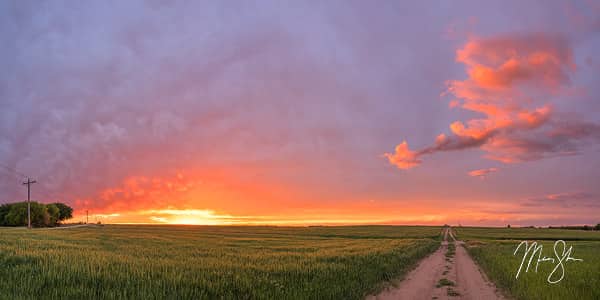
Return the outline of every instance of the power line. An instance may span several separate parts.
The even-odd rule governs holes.
[[[2,177],[7,178],[14,179],[19,182],[26,178],[26,176],[22,176],[15,173],[4,168],[0,168],[1,174],[2,172]]]
[[[7,181],[11,181],[11,183],[14,179],[14,181],[19,183],[26,178],[19,176],[15,175],[17,174],[7,173],[2,173],[0,177],[4,179],[7,179]]]
[[[23,173],[13,168],[2,163],[0,163],[0,170],[4,170],[9,172],[16,179],[20,180],[26,179],[27,181],[22,183],[23,185],[27,185],[28,195],[27,199],[28,207],[28,228],[31,228],[31,214],[30,210],[31,194],[31,185],[38,182],[32,179]],[[59,196],[49,189],[43,185],[38,186],[46,192],[39,193],[44,198],[50,198],[56,201],[64,200],[69,198],[75,200],[79,198],[72,195],[65,194],[64,192]],[[86,210],[86,223],[89,222],[89,212],[90,211]]]
[[[62,191],[60,196],[56,194],[52,191],[42,184],[42,185],[38,186],[47,192],[43,193],[42,192],[42,196],[46,196],[46,198],[55,198],[56,200],[60,199],[64,199],[68,198],[75,199],[79,198],[72,195],[68,195],[63,192]],[[23,180],[27,180],[29,177],[23,173],[14,168],[11,167],[3,163],[0,163],[0,167],[4,170],[9,172],[16,179],[20,182]],[[38,194],[40,194],[39,191]]]
[[[2,163],[0,163],[0,167],[1,167],[6,170],[18,175],[24,178],[25,178],[28,176],[24,174],[11,167],[6,165]]]
[[[42,194],[40,198],[54,198],[54,200],[67,199],[76,199],[80,198],[60,191],[60,195],[56,193],[52,190],[48,188],[43,184],[37,186],[43,190],[40,194],[39,188],[36,194],[38,195]],[[2,163],[0,163],[1,170],[5,170],[10,172],[16,180],[17,179],[20,183],[22,180],[26,180],[30,177]],[[41,182],[48,181],[46,178],[42,178]],[[19,174],[19,177],[15,176]],[[39,176],[37,179],[40,180]]]
[[[52,198],[57,201],[59,200],[66,199],[71,199],[75,200],[80,198],[82,197],[77,197],[71,194],[68,194],[64,192],[59,192],[58,194],[53,191],[42,184],[39,187],[44,190],[41,194],[47,198]]]

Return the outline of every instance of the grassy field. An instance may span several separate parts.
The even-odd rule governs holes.
[[[332,227],[239,227],[196,226],[110,226],[63,229],[46,229],[0,228],[0,299],[72,298],[79,299],[110,298],[119,299],[205,299],[209,298],[242,299],[359,299],[381,287],[382,282],[397,278],[406,272],[419,260],[439,247],[441,227],[379,226]]]
[[[517,299],[600,299],[600,244],[600,232],[573,230],[523,228],[468,228],[454,228],[458,238],[467,242],[467,250],[494,282],[511,296]],[[523,257],[523,250],[519,250],[518,255],[512,255],[519,243],[524,240],[537,241],[543,245],[543,256],[554,257],[554,241],[562,239],[567,242],[567,247],[573,246],[572,257],[583,259],[583,262],[563,262],[565,272],[564,279],[555,284],[548,283],[547,278],[556,264],[548,262],[540,262],[537,273],[531,268],[527,274],[523,269],[518,279],[514,278]],[[534,268],[535,258],[530,267]]]

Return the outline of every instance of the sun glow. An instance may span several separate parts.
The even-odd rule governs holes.
[[[169,220],[165,222],[169,224],[182,225],[223,225],[223,223],[218,221],[198,218],[184,217],[180,217],[182,218],[176,218]]]
[[[220,215],[211,210],[189,209],[177,210],[179,209],[165,209],[163,210],[152,210],[142,211],[138,214],[145,215],[152,215],[150,219],[158,223],[189,225],[220,225],[231,224],[230,220],[234,218],[229,215]]]

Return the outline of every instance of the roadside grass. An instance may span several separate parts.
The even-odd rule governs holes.
[[[516,227],[510,228],[498,228],[476,227],[453,227],[453,231],[457,239],[464,240],[462,241],[471,240],[550,240],[554,241],[560,239],[567,241],[600,241],[600,231],[571,230],[561,229],[535,228],[520,228]]]
[[[190,299],[360,299],[381,289],[384,283],[400,277],[412,268],[418,261],[439,248],[440,227],[394,226],[297,227],[201,226],[153,226],[110,225],[102,227],[78,228],[59,230],[9,228],[0,228],[0,299],[47,299],[64,298],[87,299],[156,299],[161,298]]]
[[[517,299],[600,299],[600,239],[600,232],[594,232],[570,230],[518,228],[488,228],[484,230],[480,228],[463,228],[454,229],[459,232],[462,240],[466,241],[466,248],[469,253],[483,269],[491,280],[507,294]],[[517,255],[513,255],[516,248],[522,240],[536,241],[543,246],[542,257],[556,258],[553,248],[555,240],[566,240],[567,247],[574,246],[570,257],[583,259],[583,262],[563,262],[565,274],[562,280],[555,284],[548,283],[547,278],[556,264],[549,262],[540,262],[536,273],[535,268],[536,257],[527,273],[524,268],[518,278],[515,277],[524,254],[522,246]]]
[[[447,250],[445,254],[446,260],[448,260],[454,257],[456,252],[456,247],[454,243],[449,243],[448,246]]]

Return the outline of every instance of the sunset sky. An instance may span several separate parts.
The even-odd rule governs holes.
[[[27,194],[20,173],[38,180],[32,187],[32,200],[47,202],[61,201],[74,206],[77,222],[89,211],[91,221],[114,223],[245,224],[391,224],[536,225],[591,224],[600,223],[600,3],[581,1],[261,1],[184,1],[167,4],[161,1],[2,1],[0,5],[0,203],[23,201]]]

